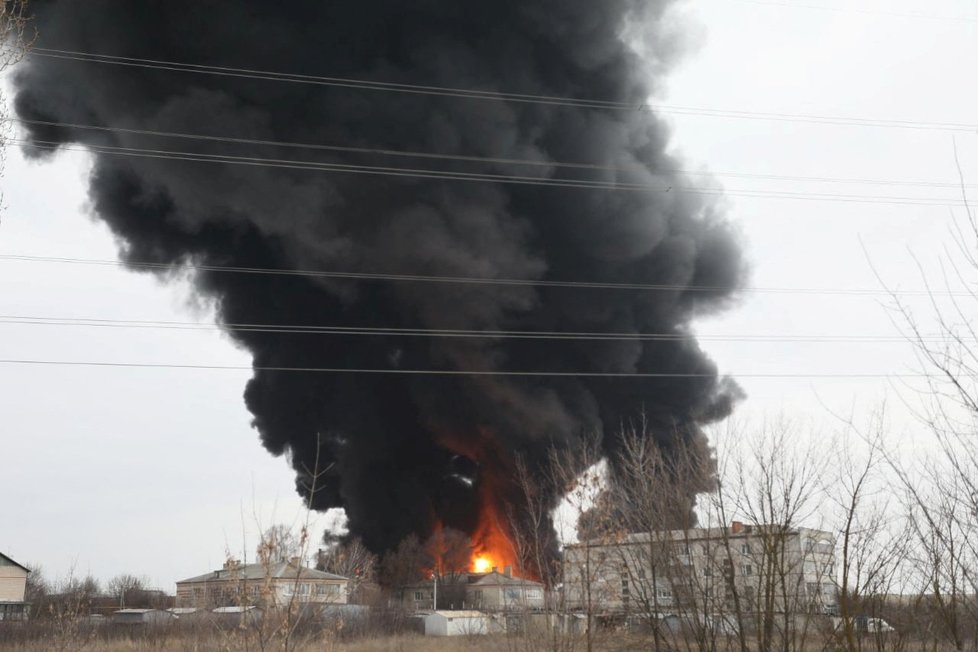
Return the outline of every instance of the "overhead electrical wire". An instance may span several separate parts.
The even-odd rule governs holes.
[[[949,16],[910,12],[898,12],[882,10],[867,9],[849,6],[835,6],[817,5],[794,2],[776,2],[772,0],[725,0],[729,2],[734,2],[753,5],[789,9],[795,9],[850,13],[855,13],[873,16],[884,16],[917,20],[919,19],[954,22],[971,23],[978,23],[978,18],[967,16]]]
[[[470,89],[337,77],[277,72],[246,68],[207,65],[112,55],[64,49],[33,47],[28,55],[102,64],[202,74],[365,90],[453,97],[469,99],[627,111],[653,111],[665,114],[690,115],[771,121],[943,131],[977,131],[978,124],[950,122],[933,122],[790,113],[716,109],[641,102],[637,104],[611,100],[578,98]]]
[[[396,274],[382,273],[229,266],[197,263],[187,260],[177,265],[144,261],[129,261],[7,254],[0,254],[0,261],[105,266],[167,271],[172,271],[176,268],[204,271],[251,274],[351,280],[418,282],[488,285],[657,291],[706,292],[749,292],[779,294],[867,296],[918,296],[922,297],[943,296],[975,297],[978,291],[901,290],[895,289],[774,287],[747,286],[739,288],[699,285],[610,282],[452,276]]]
[[[18,123],[24,125],[49,126],[61,128],[190,140],[204,142],[214,142],[286,148],[439,160],[470,163],[513,165],[547,168],[559,168],[624,172],[623,167],[593,163],[522,159],[398,150],[313,143],[305,143],[179,132],[27,119],[8,117],[0,120]],[[654,174],[665,173],[692,176],[722,177],[797,182],[834,183],[941,188],[960,190],[962,188],[978,188],[978,184],[947,183],[918,180],[892,180],[873,178],[846,178],[834,177],[695,170],[670,168],[650,171]]]
[[[32,325],[206,331],[253,332],[280,334],[315,334],[349,336],[380,336],[493,339],[575,340],[620,341],[683,341],[695,337],[697,341],[785,343],[811,342],[818,343],[905,343],[909,338],[902,336],[858,335],[754,334],[750,335],[730,334],[619,332],[599,332],[495,330],[346,326],[211,323],[95,318],[73,318],[24,315],[0,315],[0,325]],[[921,341],[931,342],[970,341],[978,342],[978,338],[955,338],[946,335],[922,336]]]
[[[965,208],[970,204],[964,199],[853,195],[762,190],[745,190],[680,186],[652,186],[648,184],[523,176],[492,173],[480,173],[410,168],[267,158],[100,145],[68,145],[55,141],[14,139],[6,140],[6,147],[18,144],[40,149],[77,151],[130,157],[210,163],[219,163],[269,168],[276,168],[411,178],[497,183],[549,187],[631,192],[668,193],[774,199],[923,206],[954,207]]]
[[[0,364],[14,365],[63,366],[125,368],[214,370],[349,374],[380,375],[526,377],[615,378],[680,379],[717,379],[719,374],[707,373],[608,372],[467,370],[374,368],[268,366],[258,365],[251,366],[237,365],[115,362],[111,361],[82,361],[0,358]],[[733,376],[739,379],[786,379],[790,378],[807,379],[829,378],[834,379],[929,378],[944,378],[942,374],[908,373],[723,373],[720,377]],[[962,374],[973,378],[976,374]]]
[[[622,102],[465,89],[285,73],[240,68],[209,66],[36,47],[30,55],[126,66],[369,90],[600,109],[659,112],[730,118],[946,131],[974,131],[978,125],[943,122],[929,122],[727,110],[651,104],[634,105]],[[355,165],[103,146],[87,146],[98,153],[308,169],[460,180],[490,181],[605,189],[736,194],[742,192],[695,188],[651,188],[645,185],[566,179],[544,179],[511,175],[481,174],[407,168]],[[582,377],[607,378],[714,378],[715,374],[680,373],[446,370],[250,366],[21,359],[0,359],[0,364],[335,373],[459,376]],[[289,270],[187,264],[200,270],[348,279],[653,290],[706,291],[729,290],[719,287],[617,283],[500,279]],[[543,332],[349,328],[345,327],[281,327],[270,325],[226,325],[228,329],[267,329],[272,332],[494,337],[563,338],[661,338],[662,334],[551,333]],[[451,160],[590,169],[613,169],[606,166],[484,158],[321,145],[310,145],[114,128],[119,131],[205,140]],[[948,205],[964,205],[964,201],[905,197],[874,197],[788,193],[747,193],[751,196],[828,199],[834,201],[860,201]],[[735,374],[741,378],[925,378],[937,374],[788,373],[784,374]],[[915,294],[924,296],[943,293],[845,289],[777,288],[745,288],[741,291],[784,293],[864,295]],[[125,266],[152,269],[172,269],[166,264],[20,256],[0,256],[1,260]],[[111,325],[149,327],[186,328],[194,325],[177,323],[124,322]],[[8,319],[2,323],[53,323],[50,318],[26,317],[19,322]],[[26,144],[57,149],[71,149],[60,143],[39,141]],[[88,320],[69,325],[108,325],[109,320]],[[955,184],[920,184],[931,187],[961,187]],[[830,179],[797,177],[791,180],[825,181]],[[760,178],[780,178],[775,175],[751,175]],[[883,183],[877,180],[864,180],[868,183]]]

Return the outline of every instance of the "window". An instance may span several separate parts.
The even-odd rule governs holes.
[[[638,569],[637,572],[637,577],[642,580],[646,579],[646,573],[645,569]]]
[[[712,567],[707,566],[704,570],[704,576],[707,577],[712,577],[713,575],[713,571]]]
[[[421,601],[423,598],[423,593],[419,591],[418,591],[414,593],[414,599],[417,601]]]
[[[672,597],[672,592],[670,586],[658,587],[658,596],[661,598],[668,599]]]
[[[741,545],[741,553],[747,555],[751,554],[751,548],[749,543],[745,543]]]
[[[821,593],[821,589],[820,584],[816,583],[807,583],[806,586],[808,595],[811,597],[817,597]]]
[[[628,581],[627,579],[621,579],[621,592],[623,596],[629,596],[630,592]]]
[[[483,599],[483,591],[481,590],[475,590],[473,594],[476,602],[481,602]]]
[[[751,576],[752,574],[752,566],[749,564],[743,564],[741,567],[742,574],[745,576]]]

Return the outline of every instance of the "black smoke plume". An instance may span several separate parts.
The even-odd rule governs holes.
[[[251,0],[37,0],[32,7],[41,40],[16,77],[16,109],[34,144],[25,151],[41,157],[52,143],[405,168],[649,185],[657,191],[589,189],[180,160],[155,152],[97,151],[90,181],[91,205],[118,238],[124,261],[195,267],[196,290],[214,301],[221,324],[672,334],[673,340],[628,340],[481,338],[229,331],[253,355],[255,368],[346,368],[353,369],[665,373],[691,377],[441,376],[256,370],[243,395],[264,445],[273,455],[288,454],[304,493],[319,459],[314,508],[345,507],[351,531],[375,551],[388,550],[412,532],[425,536],[440,523],[472,533],[488,499],[504,514],[515,455],[539,465],[549,446],[573,450],[587,432],[603,432],[606,452],[613,452],[620,424],[642,411],[666,451],[678,443],[703,444],[702,425],[728,414],[739,390],[718,374],[689,331],[691,319],[725,306],[742,282],[744,263],[731,229],[712,200],[688,192],[664,124],[642,106],[677,53],[667,0],[295,0],[285,3]],[[305,75],[622,103],[632,108],[476,98],[325,85],[87,61],[55,50]],[[349,279],[223,271],[199,266],[663,285],[663,290]],[[122,129],[492,158],[496,162],[448,160],[155,136]],[[595,168],[567,168],[553,162],[587,163]],[[548,500],[555,505],[560,488],[550,487]]]

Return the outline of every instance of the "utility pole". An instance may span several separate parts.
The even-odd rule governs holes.
[[[437,611],[437,590],[438,586],[437,577],[437,570],[435,570],[432,577],[433,579],[433,611]]]

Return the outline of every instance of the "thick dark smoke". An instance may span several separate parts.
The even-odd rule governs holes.
[[[345,507],[352,531],[376,552],[391,548],[409,533],[427,534],[437,521],[471,532],[476,526],[479,486],[488,473],[504,482],[516,453],[537,464],[549,445],[573,449],[587,432],[602,432],[609,452],[621,423],[643,410],[666,450],[681,441],[703,444],[702,425],[728,414],[739,390],[721,377],[689,332],[690,319],[725,306],[742,281],[744,263],[731,229],[711,200],[687,192],[664,125],[650,112],[358,89],[77,61],[38,51],[18,72],[16,110],[23,120],[507,159],[594,164],[602,169],[449,161],[190,140],[32,123],[28,130],[35,141],[528,176],[649,184],[660,192],[587,189],[329,172],[97,154],[89,185],[94,212],[115,232],[127,262],[488,278],[677,285],[661,291],[522,285],[347,280],[220,271],[197,271],[196,290],[215,301],[221,323],[565,332],[663,333],[681,336],[672,340],[490,339],[308,334],[234,331],[231,336],[253,354],[255,367],[689,373],[687,378],[633,378],[391,375],[257,370],[243,395],[264,445],[273,455],[288,454],[302,487],[320,456],[315,508]],[[676,53],[665,0],[328,0],[289,1],[53,0],[33,4],[42,48],[269,71],[643,104]]]

